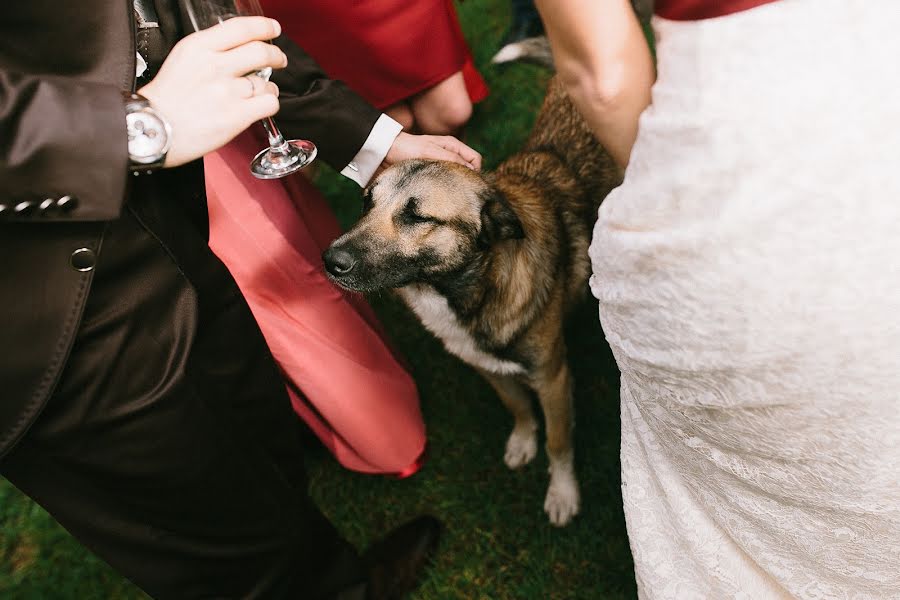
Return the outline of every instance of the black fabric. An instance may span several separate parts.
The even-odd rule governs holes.
[[[247,305],[226,268],[207,248],[208,226],[201,161],[137,178],[125,175],[124,117],[120,93],[134,84],[133,16],[130,1],[62,3],[39,0],[0,6],[0,109],[0,130],[10,133],[7,151],[0,150],[0,193],[10,197],[76,192],[81,202],[73,214],[0,224],[0,252],[12,262],[0,285],[0,334],[12,352],[0,366],[0,473],[42,505],[83,543],[156,598],[357,598],[364,594],[363,571],[357,553],[337,533],[308,497],[297,426],[282,380]],[[163,54],[180,36],[180,8],[175,1],[156,0]],[[94,270],[80,273],[68,265],[73,251],[86,246],[98,256]],[[307,107],[318,106],[319,128],[327,129],[329,99],[318,94]],[[343,143],[358,150],[369,131],[364,121]],[[15,159],[17,143],[44,158],[34,165]],[[112,148],[104,163],[86,151],[99,146]]]
[[[136,51],[144,61],[145,67],[142,73],[138,76],[136,87],[140,87],[150,82],[156,75],[170,49],[163,38],[158,14],[153,0],[133,0],[135,23],[135,43]]]
[[[71,255],[84,247],[102,254],[100,236],[107,223],[118,218],[134,180],[128,172],[126,129],[122,93],[135,87],[135,46],[132,0],[81,0],[77,2],[33,1],[0,3],[0,254],[10,262],[0,284],[0,340],[14,350],[0,364],[0,458],[22,438],[53,392],[69,354],[93,274],[71,269]],[[361,148],[380,113],[339,83],[322,80],[322,72],[296,44],[281,40],[292,64],[290,75],[279,81],[283,100],[278,119],[286,134],[317,141],[320,159],[341,169]],[[184,32],[184,4],[173,0],[154,0],[165,47],[171,46]],[[191,206],[193,222],[205,219],[201,188],[165,188],[158,201],[185,202]],[[182,221],[166,223],[158,235],[176,237]],[[65,197],[65,210],[55,205]]]
[[[294,42],[283,34],[273,41],[288,57],[287,68],[275,70],[271,78],[280,88],[280,110],[276,117],[277,122],[286,139],[298,138],[311,140],[318,147],[318,157],[337,171],[341,171],[359,151],[382,112],[371,106],[342,82],[329,79],[319,65]],[[321,118],[323,110],[328,112],[328,119]]]
[[[181,227],[177,236],[159,236],[162,222],[186,222],[184,207],[158,199],[170,181],[148,178],[137,184],[120,220],[108,224],[88,303],[71,354],[56,391],[27,435],[0,464],[0,472],[43,506],[76,537],[155,598],[332,598],[362,582],[363,572],[357,554],[335,531],[308,497],[296,421],[279,374],[246,303],[223,265],[208,251],[203,229]],[[197,172],[172,172],[168,177],[190,177]]]

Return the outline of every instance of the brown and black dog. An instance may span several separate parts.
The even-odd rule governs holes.
[[[529,388],[536,392],[544,411],[551,478],[544,507],[553,525],[566,525],[579,510],[579,491],[573,465],[572,431],[573,427],[572,386],[563,336],[563,317],[579,299],[585,298],[590,267],[587,249],[599,202],[621,181],[621,171],[599,145],[555,78],[551,83],[531,135],[523,150],[502,163],[492,174],[479,173],[449,162],[417,160],[403,162],[384,171],[366,190],[361,220],[330,246],[323,256],[330,278],[344,288],[364,293],[393,287],[432,333],[441,339],[448,350],[478,370],[490,382],[516,421],[506,445],[505,462],[512,469],[532,461],[537,451],[537,422],[532,411]]]

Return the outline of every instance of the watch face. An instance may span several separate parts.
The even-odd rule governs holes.
[[[144,164],[149,164],[159,161],[164,157],[168,144],[168,133],[162,120],[153,113],[146,111],[139,111],[126,114],[126,119],[128,139],[128,150],[132,161]]]

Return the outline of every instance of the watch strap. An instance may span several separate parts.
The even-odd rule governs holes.
[[[137,93],[131,92],[123,92],[123,99],[125,103],[125,109],[126,113],[135,112],[151,107],[149,100],[145,97]]]

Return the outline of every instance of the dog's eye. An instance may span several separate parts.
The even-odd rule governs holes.
[[[364,215],[372,209],[374,203],[372,196],[372,192],[371,188],[367,188],[364,193],[363,197],[363,201],[361,213]]]
[[[422,223],[433,222],[434,220],[433,218],[415,213],[411,213],[406,215],[406,220],[411,223]]]
[[[406,224],[418,224],[423,223],[436,222],[435,218],[418,213],[418,200],[415,198],[410,198],[407,202],[401,214],[402,221]]]

